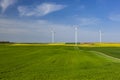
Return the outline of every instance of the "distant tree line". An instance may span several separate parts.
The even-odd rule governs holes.
[[[6,41],[0,41],[0,45],[1,44],[13,43],[14,42]]]

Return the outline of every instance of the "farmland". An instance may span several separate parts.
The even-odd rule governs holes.
[[[110,46],[109,48],[109,45],[102,47],[101,46],[99,47],[97,46],[91,47],[88,45],[76,47],[77,46],[65,45],[66,44],[60,45],[54,45],[50,44],[50,45],[45,44],[47,45],[42,44],[38,45],[32,44],[34,45],[23,45],[25,44],[20,45],[20,44],[11,45],[7,44],[9,45],[0,45],[0,80],[120,80],[120,48],[117,44],[117,48],[116,46]]]

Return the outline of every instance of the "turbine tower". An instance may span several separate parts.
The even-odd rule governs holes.
[[[100,29],[99,31],[99,41],[101,44],[102,40],[102,34]]]
[[[78,37],[78,29],[79,28],[75,27],[75,44],[77,47]]]
[[[52,36],[51,35],[52,39],[52,43],[56,42],[55,41],[55,32],[52,28],[51,32]]]

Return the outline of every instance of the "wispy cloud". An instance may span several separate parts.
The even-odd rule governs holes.
[[[56,33],[55,34],[55,41],[58,42],[74,42],[74,27],[70,26],[71,25],[57,24],[53,23],[49,21],[43,20],[39,20],[25,21],[10,19],[0,19],[0,40],[8,40],[12,41],[29,42],[51,42],[51,28],[53,28],[54,29]],[[86,41],[90,39],[91,37],[94,41],[95,40],[94,37],[97,38],[94,36],[97,36],[95,32],[90,30],[88,31],[81,28],[79,29],[78,30],[78,35],[80,39],[80,41],[85,41],[86,39]]]
[[[100,19],[91,17],[89,18],[77,18],[77,20],[80,24],[81,25],[95,25],[100,23],[101,22]]]
[[[66,7],[65,5],[61,5],[52,3],[44,3],[40,5],[39,5],[32,7],[34,6],[20,6],[19,5],[18,10],[21,16],[43,16],[53,12],[58,11]]]
[[[109,19],[113,21],[120,21],[120,14],[113,14],[109,16]]]
[[[0,0],[0,5],[2,9],[2,13],[4,13],[8,7],[14,4],[17,0]]]

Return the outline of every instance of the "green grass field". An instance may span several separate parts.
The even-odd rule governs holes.
[[[120,47],[82,47],[66,46],[60,45],[62,46],[52,45],[54,46],[47,45],[35,46],[23,46],[25,45],[18,46],[4,45],[0,45],[0,80],[120,80]]]

